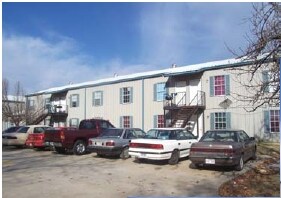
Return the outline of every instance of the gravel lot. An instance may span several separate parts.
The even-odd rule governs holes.
[[[231,179],[238,173],[229,169],[216,168],[190,169],[190,160],[186,159],[181,160],[178,165],[172,166],[164,162],[146,161],[143,163],[138,163],[132,158],[125,160],[114,158],[99,158],[94,154],[90,154],[81,156],[67,155],[61,155],[51,151],[35,151],[31,149],[16,149],[12,147],[2,149],[2,197],[9,198],[19,197],[23,198],[44,197],[65,198],[74,197],[78,196],[83,197],[112,197],[116,198],[136,196],[171,196],[179,196],[183,197],[188,196],[218,196],[217,188],[224,182]],[[239,172],[239,175],[250,168],[256,162],[248,161],[243,171]]]

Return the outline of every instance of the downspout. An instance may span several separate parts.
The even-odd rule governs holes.
[[[142,130],[144,130],[144,79],[142,79]]]
[[[85,90],[84,97],[85,95],[84,100],[85,100],[84,103],[84,119],[86,119],[86,88],[83,90]]]

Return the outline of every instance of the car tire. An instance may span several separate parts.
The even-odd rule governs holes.
[[[179,159],[179,151],[178,150],[174,150],[172,153],[171,157],[168,162],[170,165],[174,165],[178,163]]]
[[[129,147],[124,147],[120,155],[120,158],[124,160],[129,158]]]
[[[59,154],[65,154],[66,153],[66,149],[64,148],[58,147],[54,147],[54,150]]]
[[[74,145],[73,149],[73,153],[76,155],[82,155],[86,153],[86,143],[82,140],[77,140]]]
[[[106,155],[98,153],[97,153],[97,156],[101,158],[102,158]]]
[[[239,163],[235,166],[235,170],[240,171],[244,168],[244,164],[243,155],[242,155],[239,160]]]

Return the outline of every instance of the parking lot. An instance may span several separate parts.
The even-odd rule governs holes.
[[[8,148],[3,148],[2,157],[2,184],[3,197],[8,198],[13,198],[19,196],[23,198],[44,197],[112,197],[116,198],[136,196],[218,196],[217,188],[226,181],[232,179],[235,175],[243,173],[251,167],[255,162],[250,161],[246,163],[244,170],[238,173],[230,169],[214,168],[194,169],[190,168],[190,160],[186,159],[181,160],[178,165],[172,166],[164,162],[145,161],[144,163],[138,163],[132,158],[125,160],[114,158],[102,158],[98,157],[94,154],[79,156],[69,154],[65,155],[57,154],[52,151],[35,151],[31,149],[18,149],[12,147]]]

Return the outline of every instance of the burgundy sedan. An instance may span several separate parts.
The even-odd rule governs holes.
[[[244,163],[249,159],[256,159],[256,143],[254,137],[249,137],[245,131],[241,130],[210,130],[205,133],[198,143],[193,143],[191,147],[190,154],[190,159],[196,168],[199,165],[205,165],[228,166],[234,166],[236,170],[240,171],[244,168]]]

